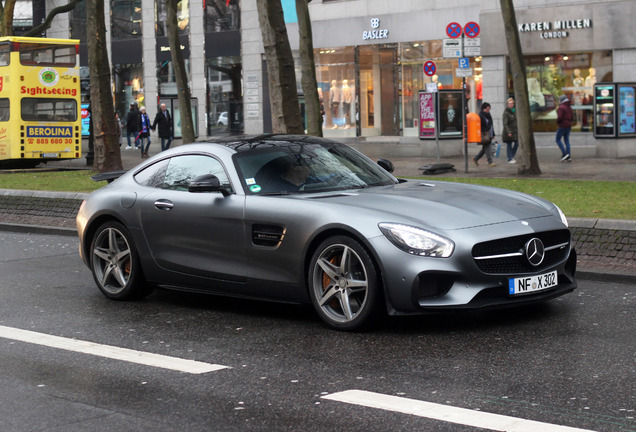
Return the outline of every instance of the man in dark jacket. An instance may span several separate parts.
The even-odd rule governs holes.
[[[131,135],[135,141],[135,148],[139,148],[139,143],[136,138],[140,129],[140,120],[139,111],[136,103],[131,103],[129,112],[127,114],[126,119],[127,141],[127,146],[125,149],[127,150],[132,148],[131,143]]]
[[[152,125],[153,132],[158,124],[159,127],[158,134],[161,139],[161,151],[167,150],[170,146],[173,138],[173,120],[171,115],[167,109],[165,104],[162,103],[159,110],[156,115]]]
[[[570,145],[569,138],[572,124],[573,114],[569,99],[564,94],[559,97],[560,104],[557,110],[557,124],[558,128],[556,134],[556,142],[562,153],[561,162],[567,161],[571,161]],[[561,143],[561,137],[563,139],[565,146]]]

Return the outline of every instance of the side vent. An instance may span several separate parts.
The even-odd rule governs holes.
[[[285,232],[284,226],[275,225],[255,224],[252,227],[252,241],[255,246],[277,247],[282,242]]]

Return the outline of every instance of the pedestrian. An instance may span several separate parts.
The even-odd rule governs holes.
[[[123,133],[122,128],[122,123],[119,116],[117,112],[115,112],[115,120],[117,124],[117,130],[116,128],[118,141],[120,148],[122,144],[122,137]]]
[[[556,134],[556,142],[562,153],[561,162],[571,161],[571,154],[569,137],[571,129],[573,116],[573,111],[571,107],[570,102],[566,95],[561,95],[559,98],[560,104],[557,110],[557,124],[558,128]],[[560,142],[562,137],[564,144]]]
[[[518,148],[518,134],[516,116],[515,102],[512,97],[507,100],[507,106],[503,114],[503,124],[502,139],[506,144],[507,155],[508,163],[513,164],[517,163],[513,156],[515,156]]]
[[[139,144],[136,137],[138,136],[140,128],[139,111],[136,103],[131,103],[129,112],[127,114],[126,119],[127,141],[127,146],[125,149],[127,150],[132,148],[131,143],[131,136],[135,139],[134,144],[135,148],[139,148]]]
[[[173,128],[172,123],[173,119],[169,111],[164,103],[162,103],[159,110],[156,115],[151,128],[152,128],[153,132],[158,124],[158,133],[161,140],[161,151],[167,150],[170,146],[173,138]]]
[[[492,117],[490,113],[491,107],[490,103],[484,102],[481,107],[479,115],[481,122],[481,141],[480,143],[482,147],[480,151],[473,159],[474,165],[479,166],[478,161],[482,156],[486,155],[487,160],[490,167],[496,166],[492,158],[492,145],[491,147],[492,139],[495,137]]]
[[[151,126],[149,117],[146,113],[146,108],[141,106],[140,111],[140,131],[138,136],[140,144],[141,158],[149,158],[148,152],[151,142],[150,132]],[[144,140],[146,140],[148,144],[144,145]]]

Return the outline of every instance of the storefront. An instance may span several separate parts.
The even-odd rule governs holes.
[[[442,39],[424,41],[416,41],[342,47],[315,48],[315,57],[319,96],[323,103],[325,111],[323,126],[323,135],[329,137],[359,137],[392,136],[417,137],[419,116],[417,92],[429,83],[436,83],[439,89],[462,90],[462,78],[456,75],[457,59],[442,58]],[[470,67],[476,74],[467,79],[466,86],[469,105],[474,110],[481,93],[481,76],[480,57],[470,59]],[[453,138],[462,131],[452,130],[456,120],[460,120],[461,100],[456,93],[444,95],[443,109],[451,113],[457,112],[444,133],[440,131],[441,138]],[[430,77],[423,74],[423,64],[434,59],[437,69],[436,74]]]
[[[576,151],[589,151],[590,155],[610,157],[636,156],[636,141],[632,132],[633,100],[630,96],[636,80],[636,37],[628,21],[616,20],[616,16],[632,16],[636,11],[636,3],[627,1],[582,3],[545,8],[517,9],[516,14],[519,35],[524,58],[535,140],[541,146],[553,148],[559,97],[565,95],[570,101],[574,114],[572,141]],[[504,94],[498,92],[497,71],[484,71],[489,90],[485,96],[493,105],[493,119],[502,111],[501,104],[509,96],[514,95],[512,79],[507,56],[508,51],[505,39],[501,37],[504,31],[500,12],[480,13],[482,32],[482,55],[494,65],[497,58],[504,58],[507,74]],[[596,84],[622,82],[620,86],[611,86],[611,112],[609,100],[599,96],[608,92],[605,85],[599,90]],[[620,122],[624,123],[623,132],[619,134]],[[623,117],[618,117],[622,109]]]
[[[470,75],[464,79],[469,112],[477,112],[484,100],[490,102],[496,131],[501,129],[501,119],[507,98],[514,95],[513,84],[501,11],[496,8],[485,10],[482,2],[468,2],[460,8],[451,6],[432,9],[425,3],[394,4],[389,8],[371,2],[323,1],[310,5],[318,85],[325,111],[323,130],[326,137],[357,138],[359,142],[369,141],[418,145],[419,121],[418,92],[434,81],[442,91],[438,115],[445,122],[437,133],[445,139],[441,150],[447,154],[462,153],[461,137],[452,121],[460,118],[461,103],[453,91],[462,91],[463,79],[458,74],[458,58],[444,58],[443,45],[446,26],[452,21],[462,24],[474,22],[481,28],[479,52],[469,58]],[[636,145],[627,133],[615,137],[623,139],[619,152],[616,145],[594,136],[594,84],[604,82],[636,82],[636,36],[627,20],[616,20],[616,16],[633,16],[636,12],[636,1],[568,2],[558,0],[549,7],[536,8],[529,2],[521,2],[515,9],[526,70],[535,139],[539,146],[554,148],[554,135],[559,96],[567,95],[575,114],[573,129],[575,146],[582,146],[592,155],[635,154]],[[435,61],[436,73],[429,77],[422,72],[425,61]],[[287,25],[294,51],[298,47],[293,35],[298,33],[295,24]]]

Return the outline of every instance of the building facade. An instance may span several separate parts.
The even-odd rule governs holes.
[[[362,145],[372,145],[389,155],[424,155],[434,151],[435,142],[419,139],[418,91],[434,86],[439,90],[440,102],[438,112],[441,155],[455,155],[463,153],[461,125],[463,87],[469,111],[477,112],[482,102],[490,102],[497,135],[501,133],[501,119],[506,99],[514,94],[499,0],[435,0],[431,1],[341,0],[313,0],[310,4],[318,86],[325,109],[323,135]],[[594,110],[594,84],[605,82],[636,83],[636,37],[630,19],[636,12],[635,1],[579,0],[515,0],[516,16],[525,62],[537,147],[555,151],[556,110],[560,94],[570,97],[576,116],[571,139],[574,154],[607,157],[636,156],[636,138],[627,133],[620,137],[595,137],[594,126],[607,113]],[[179,26],[188,70],[199,138],[229,133],[262,133],[271,130],[267,80],[255,0],[181,0]],[[177,91],[166,39],[164,0],[111,0],[106,2],[108,37],[117,112],[124,116],[130,102],[147,105],[152,115],[159,101],[168,103],[178,116]],[[47,37],[76,37],[85,42],[84,13],[79,6],[72,14],[58,16]],[[283,0],[292,50],[298,51],[298,32],[293,1]],[[614,107],[616,121],[634,119],[634,104],[626,88],[627,101]],[[454,38],[446,32],[450,23],[479,30],[477,37]],[[47,0],[47,11],[66,0]],[[435,64],[434,74],[423,70],[427,61]],[[456,57],[458,42],[462,40],[462,56]],[[85,49],[80,53],[85,65]]]

